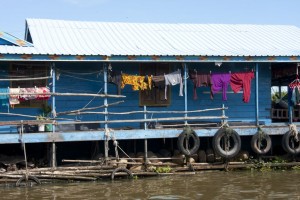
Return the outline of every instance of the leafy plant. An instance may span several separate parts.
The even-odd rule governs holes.
[[[168,167],[157,167],[154,171],[158,173],[170,173],[171,171],[171,167],[167,166]]]
[[[44,104],[43,103],[41,110],[40,108],[40,113],[42,113],[38,115],[36,119],[39,120],[47,120],[49,118],[52,111],[52,110],[51,106]]]

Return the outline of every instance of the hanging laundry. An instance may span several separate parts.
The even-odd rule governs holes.
[[[179,84],[180,84],[179,96],[183,96],[183,84],[182,80],[181,71],[179,70],[174,72],[173,72],[169,74],[164,75],[165,79],[165,99],[167,99],[167,86],[169,85],[173,86]]]
[[[20,92],[20,88],[9,88],[9,94],[10,92],[9,99],[9,105],[10,103],[11,107],[14,107],[14,105],[19,104],[20,104],[19,97]]]
[[[292,95],[291,100],[294,106],[295,105],[300,105],[300,95],[299,88],[298,87],[294,87],[292,90]]]
[[[203,87],[211,86],[211,81],[210,74],[200,74],[193,70],[189,70],[189,77],[192,81],[194,85],[193,92],[193,98],[195,101],[198,97],[197,96],[196,88],[199,87],[205,86]]]
[[[45,87],[36,87],[32,88],[20,88],[20,90],[19,101],[36,100],[48,100],[50,97],[49,92],[50,94],[50,92],[49,88]],[[46,94],[43,94],[44,93]]]
[[[122,79],[121,72],[117,71],[113,71],[109,70],[108,73],[108,83],[109,83],[113,84],[117,86],[117,94],[120,95],[121,95],[121,89]]]
[[[35,93],[37,93],[36,98],[36,100],[48,100],[51,96],[50,94],[49,96],[50,90],[48,87],[37,87],[34,89],[36,89]]]
[[[230,80],[230,73],[224,73],[222,74],[211,74],[211,81],[212,85],[211,90],[212,88],[212,94],[214,94],[221,90],[222,90],[222,98],[223,100],[227,100],[227,96],[226,94]]]
[[[154,87],[161,88],[165,86],[165,79],[164,75],[160,75],[158,76],[152,76],[152,80],[153,84]]]
[[[290,102],[289,100],[290,105],[300,105],[300,94],[299,90],[300,86],[300,81],[298,77],[298,76],[297,74],[297,78],[289,84],[289,91],[288,89],[289,98]]]
[[[242,89],[243,89],[243,100],[246,104],[247,103],[250,101],[251,89],[251,82],[254,77],[254,72],[243,72],[239,73],[232,73],[231,76],[230,83],[232,90],[236,93]]]
[[[36,95],[32,93],[35,93],[35,88],[20,88],[20,92],[19,99],[20,102],[29,100],[33,100],[36,99]],[[31,93],[33,94],[30,94]]]
[[[132,85],[132,90],[136,91],[137,90],[144,90],[151,89],[152,81],[152,77],[150,76],[144,76],[130,75],[122,73],[122,81],[121,86],[122,90],[124,88],[126,84],[131,85]]]

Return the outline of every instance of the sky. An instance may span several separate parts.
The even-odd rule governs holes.
[[[300,27],[300,0],[112,0],[111,0],[0,0],[1,10],[0,30],[24,39],[25,25],[25,19],[30,18],[55,19],[68,20],[91,21],[114,22],[156,23],[188,23],[211,24],[247,24],[294,25]]]

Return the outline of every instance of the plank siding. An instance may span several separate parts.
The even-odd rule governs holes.
[[[192,82],[189,78],[187,81],[187,100],[188,110],[196,110],[221,107],[223,103],[227,107],[226,114],[229,118],[228,121],[255,121],[255,79],[253,79],[251,87],[251,98],[249,103],[242,102],[243,93],[234,94],[229,85],[227,96],[228,100],[223,102],[221,93],[215,94],[213,101],[210,97],[210,89],[206,87],[197,88],[198,100],[193,100],[193,86]],[[104,90],[103,71],[103,63],[59,63],[56,67],[59,78],[56,82],[56,92],[97,93],[100,89],[102,94]],[[270,123],[271,91],[271,74],[269,64],[259,64],[259,113],[260,121],[266,123]],[[102,98],[84,97],[56,96],[56,111],[59,112],[81,109],[89,103],[88,107],[93,107],[103,105],[104,100]],[[109,112],[123,112],[143,110],[143,106],[139,106],[139,91],[133,91],[129,84],[120,92],[127,97],[122,99],[115,99],[109,98],[107,103],[112,103],[121,100],[126,102],[107,108]],[[229,63],[223,63],[221,67],[217,67],[212,63],[192,63],[187,65],[189,69],[195,69],[199,72],[211,73],[224,72],[240,72],[250,70],[255,68],[255,64]],[[184,96],[179,96],[179,85],[170,87],[171,97],[171,102],[170,106],[164,107],[148,107],[147,110],[164,111],[169,110],[184,111]],[[139,63],[112,63],[113,70],[134,75],[139,73]],[[104,120],[104,115],[89,114],[85,115],[59,116],[74,120],[90,121]],[[39,110],[35,108],[16,108],[9,111],[12,113],[20,113],[28,115],[38,115]],[[120,119],[139,119],[144,118],[144,114],[133,114],[131,115],[109,115],[109,120]],[[118,127],[140,128],[142,123],[120,123],[118,124],[111,124],[108,126],[114,128]],[[161,115],[157,114],[148,114],[146,118],[173,117],[180,117],[185,114],[165,114]],[[222,111],[212,111],[212,112],[196,114],[194,113],[188,114],[188,116],[220,116]],[[108,94],[117,94],[117,90],[116,85],[108,84]],[[20,120],[25,118],[19,117],[8,117],[1,114],[0,120]],[[171,72],[182,68],[180,64],[171,64]],[[102,71],[102,73],[82,76],[80,74],[95,71]],[[1,69],[6,72],[10,63],[2,63]],[[10,84],[6,82],[0,82],[0,86],[6,87]],[[7,108],[1,106],[1,112],[7,112]],[[103,112],[105,108],[101,108],[95,111]],[[75,74],[69,74],[65,72],[71,72]],[[221,121],[218,119],[211,121]],[[51,104],[51,99],[48,103]]]

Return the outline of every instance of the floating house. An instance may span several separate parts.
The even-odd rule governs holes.
[[[88,22],[40,19],[27,19],[25,37],[24,41],[4,32],[0,32],[0,83],[2,104],[1,109],[1,127],[0,148],[3,154],[9,148],[12,155],[20,144],[27,144],[28,153],[44,155],[44,149],[51,150],[50,158],[52,167],[62,159],[80,152],[87,157],[96,149],[106,157],[114,156],[118,147],[127,153],[143,150],[147,161],[147,151],[158,151],[161,147],[171,150],[178,149],[188,156],[200,149],[213,147],[217,153],[226,158],[234,157],[240,149],[252,147],[254,153],[263,154],[281,144],[281,137],[285,142],[283,149],[290,153],[297,154],[300,150],[299,142],[291,142],[294,136],[298,136],[297,123],[300,114],[296,98],[299,86],[298,71],[300,60],[300,27],[281,25],[180,24]],[[272,86],[278,86],[280,94],[284,91],[291,91],[290,104],[285,104],[280,95],[276,103],[272,99]],[[262,134],[266,141],[263,148],[258,141]],[[221,143],[228,137],[231,145],[225,146]],[[189,148],[184,142],[189,138]]]

